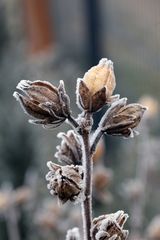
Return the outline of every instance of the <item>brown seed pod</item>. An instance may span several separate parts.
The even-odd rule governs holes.
[[[137,127],[141,120],[143,115],[147,108],[141,105],[136,103],[127,105],[127,98],[123,98],[113,103],[101,120],[100,124],[98,125],[102,128],[102,132],[103,131],[109,135],[115,135],[117,136],[132,137],[139,132],[137,132],[133,128]]]
[[[49,181],[48,188],[49,189],[51,194],[57,195],[60,201],[63,203],[67,202],[69,200],[74,202],[78,202],[82,200],[83,200],[84,196],[83,191],[83,170],[82,166],[76,166],[72,165],[62,166],[55,164],[54,163],[50,161],[50,162],[46,163],[50,170],[48,174],[46,176],[46,180]]]
[[[17,85],[17,89],[21,90],[25,95],[23,95],[17,92],[14,92],[13,96],[19,101],[22,107],[26,113],[35,118],[35,120],[29,120],[30,123],[39,124],[41,124],[46,127],[54,127],[58,126],[66,120],[70,115],[70,106],[69,108],[70,103],[68,95],[66,94],[63,81],[60,81],[59,87],[58,88],[46,81],[42,81],[38,80],[32,82],[28,80],[21,80],[19,84]]]
[[[127,239],[128,235],[128,230],[123,230],[124,223],[125,223],[128,217],[128,214],[126,214],[122,211],[117,211],[116,213],[108,214],[100,216],[99,217],[94,219],[93,222],[93,226],[92,230],[93,240],[123,240]]]
[[[95,112],[101,108],[107,103],[110,103],[112,100],[112,94],[115,88],[116,84],[114,72],[113,67],[113,63],[109,60],[104,58],[100,60],[101,61],[97,65],[88,70],[85,74],[83,78],[84,79],[78,79],[77,88],[77,103],[79,107],[89,112]]]
[[[75,165],[82,165],[82,152],[80,140],[77,134],[75,134],[73,130],[69,130],[66,134],[64,133],[59,133],[57,136],[60,138],[62,138],[61,145],[57,146],[57,150],[59,150],[55,153],[55,157],[62,163],[70,165],[72,164]]]

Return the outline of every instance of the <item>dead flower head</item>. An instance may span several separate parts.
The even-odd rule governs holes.
[[[55,155],[56,158],[62,163],[70,165],[72,164],[75,165],[82,165],[82,152],[80,140],[77,134],[75,134],[73,130],[69,130],[66,134],[64,133],[59,133],[57,136],[62,139],[61,145],[57,146],[57,150],[58,150]]]
[[[116,213],[108,214],[100,216],[99,217],[94,219],[93,222],[93,228],[92,230],[93,240],[123,240],[127,239],[128,235],[128,230],[123,230],[123,227],[128,217],[128,214],[126,214],[122,211],[117,211]]]
[[[106,113],[103,117],[100,124],[101,127],[104,132],[110,135],[114,135],[128,137],[134,137],[135,134],[139,133],[133,129],[138,126],[138,125],[141,120],[144,113],[147,108],[139,104],[133,103],[135,104],[128,104],[127,106],[127,98],[123,98],[113,103]]]
[[[83,191],[83,170],[82,166],[76,166],[72,165],[62,166],[55,164],[51,161],[47,163],[47,165],[50,170],[49,172],[46,176],[46,180],[49,181],[48,188],[49,189],[51,194],[57,195],[61,202],[64,203],[68,201],[68,200],[76,202],[82,201],[84,196]]]
[[[83,78],[84,79],[78,79],[77,96],[77,101],[79,106],[83,109],[90,112],[94,112],[98,110],[103,107],[106,103],[110,103],[113,99],[118,97],[118,95],[116,95],[112,97],[112,94],[115,88],[116,84],[115,76],[114,74],[113,65],[112,61],[109,60],[103,57],[97,65],[88,70],[85,74]]]
[[[17,89],[21,90],[22,92],[26,94],[27,95],[22,95],[18,92],[14,92],[13,96],[19,101],[22,107],[26,113],[35,118],[35,120],[30,120],[30,123],[38,124],[42,124],[45,126],[52,126],[50,127],[58,126],[66,120],[70,114],[69,102],[69,98],[65,91],[63,81],[60,81],[59,87],[58,88],[54,86],[50,83],[46,81],[42,81],[38,80],[32,82],[28,80],[21,80],[19,84],[17,85]]]

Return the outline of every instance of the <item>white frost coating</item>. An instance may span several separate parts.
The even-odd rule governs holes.
[[[116,95],[112,95],[110,98],[110,103],[111,101],[110,105],[114,103],[115,102],[117,102],[120,98],[120,94],[114,94]],[[108,104],[109,106],[109,103]]]
[[[59,132],[57,135],[58,138],[63,138],[63,134],[64,135],[66,134],[63,132]]]
[[[129,231],[127,230],[123,230],[123,234],[125,237],[126,239],[128,237],[129,233]]]
[[[51,181],[50,180],[53,176],[53,171],[49,171],[46,175],[45,177],[47,181]]]
[[[101,230],[100,232],[99,230],[95,237],[96,239],[97,240],[101,239],[102,238],[103,239],[105,237],[109,238],[111,236],[105,231]]]
[[[79,229],[76,227],[67,231],[66,240],[73,240],[71,239],[76,240],[80,240],[80,236]]]
[[[122,107],[126,105],[128,99],[125,97],[120,99],[119,99],[111,104],[110,110],[116,106],[118,105]]]
[[[139,131],[135,130],[132,131],[134,131],[134,135],[137,136],[140,134]]]
[[[64,86],[64,81],[62,80],[59,81],[59,86],[62,86],[63,89],[65,89]]]
[[[50,194],[53,195],[54,195],[54,190],[50,190]]]
[[[18,102],[19,100],[19,93],[15,91],[13,94],[13,96]]]
[[[48,161],[47,164],[46,164],[50,171],[51,170],[52,171],[53,170],[52,166],[52,162],[50,161]]]
[[[120,216],[124,215],[124,211],[122,210],[117,211],[114,215],[113,213],[113,215],[116,221]]]
[[[112,61],[107,59],[108,58],[103,58],[99,61],[98,65],[101,66],[106,66],[107,68],[111,68],[113,71],[113,62]]]
[[[84,78],[79,78],[77,79],[76,90],[76,103],[78,107],[82,110],[83,110],[83,109],[79,102],[79,95],[80,97],[79,92],[79,87],[80,83],[83,79]]]
[[[56,164],[51,161],[48,161],[47,164],[46,164],[50,171],[51,171],[55,172],[59,167],[60,166]]]
[[[106,231],[107,227],[115,222],[114,221],[114,220],[110,218],[102,220],[102,222],[100,226],[100,230],[101,230],[104,231],[102,230]]]
[[[25,88],[29,88],[32,82],[28,80],[21,80],[18,84],[16,88],[23,91]]]
[[[74,200],[75,198],[74,204],[78,204],[83,202],[85,199],[86,198],[84,192],[84,187],[83,187],[77,197],[76,195],[75,197]],[[82,187],[82,183],[80,186]]]
[[[66,136],[69,137],[70,137],[72,133],[76,139],[77,137],[77,136],[73,130],[68,130],[67,133],[61,132],[60,131],[57,135],[58,138],[60,138],[64,139],[64,142],[66,140]],[[61,143],[61,145],[62,145],[62,144]]]
[[[130,133],[129,137],[132,138],[134,138],[134,133],[133,129],[129,128],[130,132]]]

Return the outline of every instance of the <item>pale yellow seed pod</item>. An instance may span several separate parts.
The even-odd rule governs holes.
[[[105,58],[102,58],[97,65],[88,70],[85,74],[83,78],[83,80],[88,88],[91,94],[92,95],[93,95],[98,91],[104,87],[106,87],[106,92],[108,96],[111,96],[115,88],[116,84],[115,76],[113,66],[113,62]]]

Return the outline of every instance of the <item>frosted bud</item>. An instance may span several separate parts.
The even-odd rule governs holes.
[[[128,230],[124,230],[123,227],[128,217],[128,214],[126,214],[122,211],[117,211],[116,213],[108,214],[100,216],[99,217],[94,219],[93,222],[93,226],[92,230],[93,240],[114,240],[123,240],[127,239],[128,235]]]
[[[69,130],[66,134],[64,133],[59,133],[57,136],[60,138],[62,138],[61,145],[57,146],[57,150],[59,150],[55,153],[55,157],[62,163],[70,165],[72,164],[75,165],[82,165],[82,152],[80,140],[78,136],[73,130]]]
[[[75,202],[79,202],[83,200],[84,200],[83,183],[83,170],[82,166],[76,166],[72,165],[62,166],[55,164],[51,161],[47,163],[47,165],[50,170],[46,176],[46,180],[49,182],[48,186],[48,190],[49,188],[51,194],[57,195],[57,196],[62,203],[64,203],[68,201],[69,200]]]
[[[111,97],[116,85],[116,82],[113,67],[113,63],[109,60],[105,58],[102,58],[98,64],[87,71],[84,76],[83,79],[78,79],[77,90],[77,102],[80,107],[81,108],[89,112],[94,112],[98,110],[103,107],[106,103],[110,103],[112,101],[112,97]]]
[[[114,135],[128,137],[135,137],[133,136],[139,133],[133,129],[137,127],[141,120],[143,115],[147,108],[143,106],[140,104],[135,103],[131,104],[127,104],[127,98],[123,98],[119,100],[115,102],[114,102],[104,115],[99,125],[102,129],[102,131],[103,131],[109,135]]]
[[[35,118],[30,120],[30,123],[37,124],[41,124],[47,127],[49,126],[54,127],[55,127],[59,125],[65,121],[70,115],[70,106],[69,108],[70,103],[68,95],[66,94],[63,81],[60,81],[59,87],[58,88],[46,81],[37,80],[32,82],[28,80],[21,80],[19,84],[17,85],[17,89],[21,90],[24,94],[23,95],[18,92],[14,92],[13,96],[19,101],[24,111],[31,116]]]

